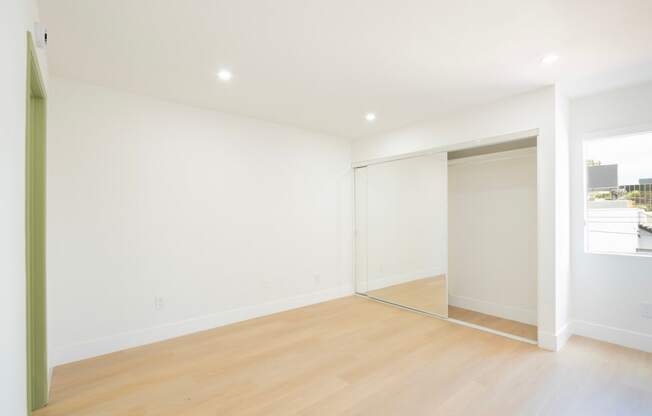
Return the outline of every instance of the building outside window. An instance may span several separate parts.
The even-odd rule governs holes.
[[[584,144],[584,156],[586,168],[586,195],[585,247],[587,252],[623,254],[652,255],[652,133],[587,140]]]

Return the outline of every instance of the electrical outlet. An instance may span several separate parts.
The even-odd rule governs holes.
[[[641,303],[641,315],[643,318],[652,319],[652,303]]]
[[[155,297],[154,304],[155,309],[158,310],[162,310],[164,307],[164,299],[161,297]]]

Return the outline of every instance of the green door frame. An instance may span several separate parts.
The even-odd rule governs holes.
[[[27,39],[26,137],[26,263],[27,347],[27,394],[29,415],[33,410],[46,406],[48,395],[48,381],[46,329],[46,169],[46,93],[31,33],[27,32]]]

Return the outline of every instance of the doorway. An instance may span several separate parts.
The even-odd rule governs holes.
[[[46,94],[31,34],[28,31],[27,36],[26,140],[26,261],[27,351],[27,389],[28,407],[30,411],[43,407],[47,403],[48,387],[48,379],[46,343],[46,184]]]

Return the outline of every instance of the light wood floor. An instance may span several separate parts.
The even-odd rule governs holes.
[[[537,340],[537,327],[531,325],[448,305],[445,275],[420,279],[383,288],[369,291],[368,295],[374,298],[409,307],[419,310],[456,319],[532,340]]]
[[[474,324],[502,332],[518,336],[535,341],[538,339],[538,330],[536,326],[481,313],[448,305],[448,317],[462,321]]]
[[[652,355],[574,336],[561,353],[542,351],[535,346],[414,313],[359,297],[349,297],[59,367],[55,369],[51,402],[47,408],[37,411],[35,416],[60,415],[198,416],[234,415],[649,415],[652,410]]]
[[[367,294],[372,297],[393,303],[413,308],[422,311],[443,316],[447,316],[448,293],[447,295],[446,279],[444,275],[419,279],[374,290],[370,290]]]

